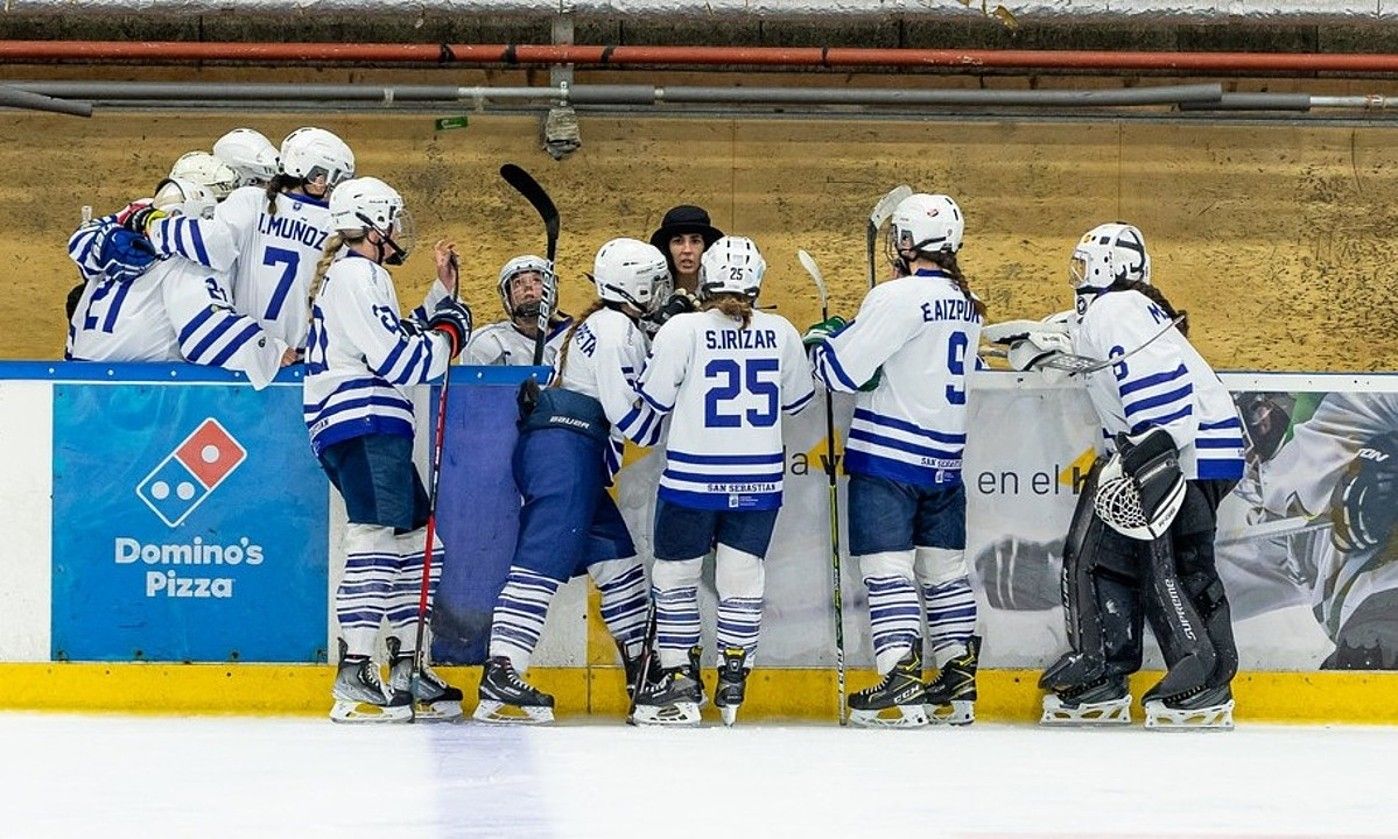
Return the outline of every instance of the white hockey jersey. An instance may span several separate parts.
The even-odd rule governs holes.
[[[649,342],[642,330],[628,316],[614,309],[606,308],[591,314],[574,332],[565,367],[556,373],[556,385],[598,399],[611,426],[610,443],[606,455],[610,474],[615,474],[620,467],[625,437],[644,447],[654,445],[662,433],[663,419],[652,406],[636,395],[637,380],[645,363]]]
[[[781,507],[784,464],[781,413],[797,414],[814,396],[811,369],[798,333],[788,321],[777,315],[755,310],[747,328],[720,312],[712,310],[674,316],[658,331],[638,387],[641,397],[660,413],[672,413],[666,448],[667,463],[659,482],[659,496],[683,506],[705,509],[766,510]]]
[[[346,251],[329,268],[313,305],[307,344],[303,412],[317,455],[326,447],[349,438],[371,434],[413,436],[413,408],[408,386],[427,382],[442,375],[450,361],[450,339],[442,333],[417,329],[402,322],[395,286],[387,271],[373,261]],[[427,303],[445,292],[435,283]]]
[[[833,390],[857,393],[844,464],[847,472],[882,477],[917,486],[954,485],[961,481],[962,458],[967,436],[966,373],[975,367],[982,318],[947,273],[927,270],[879,284],[867,294],[854,321],[812,352],[817,376]],[[880,381],[871,393],[858,390],[882,369]]]
[[[148,236],[160,254],[175,254],[229,274],[235,308],[257,320],[270,333],[298,348],[304,345],[307,327],[304,304],[330,232],[328,204],[308,196],[281,194],[276,197],[276,214],[269,214],[265,189],[247,186],[233,191],[216,209],[214,220],[198,220],[180,217],[160,219],[150,226]]]
[[[1243,475],[1243,430],[1233,400],[1213,370],[1175,327],[1151,341],[1171,320],[1159,306],[1138,291],[1113,291],[1088,299],[1073,336],[1075,354],[1106,360],[1142,347],[1120,363],[1087,376],[1087,391],[1101,422],[1106,447],[1113,450],[1116,433],[1136,435],[1156,426],[1166,429],[1179,448],[1181,468],[1186,479],[1240,479]]]
[[[460,360],[461,364],[487,366],[527,366],[532,364],[535,340],[522,333],[509,319],[484,326],[474,332]],[[554,367],[565,336],[572,323],[571,318],[567,318],[552,326],[544,345],[543,365]]]
[[[120,282],[103,277],[90,277],[70,323],[69,342],[65,357],[77,361],[138,362],[183,361],[244,372],[255,389],[262,389],[277,375],[287,344],[264,332],[254,320],[235,312],[219,278],[205,267],[177,257],[163,259],[131,282]],[[72,237],[85,243],[95,231],[85,227]]]

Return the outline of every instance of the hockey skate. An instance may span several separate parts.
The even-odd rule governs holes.
[[[1132,722],[1130,706],[1131,696],[1124,677],[1105,677],[1087,685],[1071,688],[1064,688],[1043,697],[1041,723],[1045,725],[1078,725],[1085,726],[1108,725],[1128,725]]]
[[[933,681],[927,685],[924,702],[929,723],[934,724],[965,725],[974,723],[974,703],[977,697],[976,682],[980,637],[973,636],[968,640],[965,653],[950,660],[942,667]]]
[[[893,666],[878,685],[849,695],[849,721],[856,725],[868,727],[920,727],[928,724],[925,702],[925,686],[921,679],[922,664],[920,652],[914,648]]]
[[[390,696],[385,690],[380,678],[378,665],[370,659],[346,660],[344,642],[341,640],[341,659],[332,693],[334,701],[330,714],[331,721],[338,723],[404,723],[410,721],[412,710],[407,696]]]
[[[1152,689],[1142,699],[1146,716],[1145,725],[1147,729],[1170,730],[1195,729],[1230,730],[1234,727],[1232,712],[1235,704],[1228,684],[1217,687],[1205,688],[1188,696],[1159,698]]]
[[[413,699],[413,719],[424,722],[453,721],[463,718],[462,703],[464,697],[462,691],[448,684],[423,661],[420,675],[414,685],[414,655],[401,653],[401,642],[394,636],[386,640],[390,656],[389,690],[393,698]]]
[[[701,718],[699,710],[703,689],[689,674],[689,664],[660,671],[659,676],[643,686],[638,696],[634,711],[627,722],[636,725],[698,726]]]
[[[688,655],[689,662],[688,667],[688,674],[698,687],[698,707],[702,710],[708,703],[708,698],[704,690],[704,684],[702,678],[701,664],[703,648],[697,645],[690,648]]]
[[[518,675],[507,657],[496,657],[488,660],[484,666],[478,694],[478,704],[473,714],[474,719],[481,722],[511,724],[533,724],[550,723],[554,721],[554,697],[533,688]]]
[[[731,727],[736,721],[738,709],[744,700],[746,682],[750,669],[746,665],[746,651],[737,647],[728,647],[723,650],[723,656],[714,697],[714,704],[719,710],[724,725]]]

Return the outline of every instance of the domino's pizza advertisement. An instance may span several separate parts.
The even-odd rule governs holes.
[[[259,393],[247,386],[71,385],[54,387],[52,656],[55,660],[248,661],[319,661],[325,659],[327,571],[327,484],[310,451],[301,417],[301,388],[273,387]]]

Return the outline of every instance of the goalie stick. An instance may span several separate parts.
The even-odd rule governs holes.
[[[448,391],[451,365],[450,359],[443,374],[439,392],[431,469],[429,480],[428,513],[426,528],[423,566],[416,621],[413,666],[410,682],[409,721],[416,722],[416,698],[420,693],[425,657],[424,646],[433,549],[436,530],[436,516],[446,423]],[[449,258],[454,280],[451,296],[453,300],[459,299],[460,274],[457,256],[453,251]]]
[[[840,553],[838,482],[835,457],[835,431],[831,393],[827,386],[825,404],[826,436],[826,470],[828,481],[831,546],[831,564],[833,587],[833,603],[835,615],[835,648],[837,679],[837,711],[839,725],[846,725],[846,676],[843,625],[842,579]],[[799,260],[816,285],[821,303],[822,321],[829,318],[827,288],[822,274],[814,259],[804,250],[798,250]]]
[[[869,289],[873,289],[877,282],[875,259],[875,249],[879,230],[892,214],[899,203],[912,194],[912,189],[906,185],[900,185],[893,188],[876,203],[869,217],[866,232],[866,252]]]
[[[538,333],[535,338],[534,345],[533,366],[540,366],[543,362],[544,350],[557,297],[557,276],[554,264],[560,227],[560,215],[552,200],[540,184],[522,168],[512,163],[505,163],[500,169],[500,176],[525,198],[536,210],[544,223],[546,232],[546,258],[550,266],[550,276],[544,278],[537,324]]]

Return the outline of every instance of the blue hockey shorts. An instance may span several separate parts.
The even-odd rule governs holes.
[[[568,580],[597,562],[633,556],[636,550],[620,511],[606,490],[607,475],[603,452],[606,443],[563,427],[523,431],[513,453],[513,470],[516,484],[523,499],[518,537],[512,564],[560,581]]]
[[[690,508],[662,498],[657,499],[653,547],[656,559],[676,561],[705,556],[718,543],[749,554],[764,557],[770,545],[778,510],[723,510]]]
[[[426,526],[429,514],[429,498],[412,458],[413,440],[407,437],[383,434],[373,434],[350,438],[326,447],[319,455],[319,461],[331,482],[344,499],[350,523],[393,527],[400,534]]]
[[[849,478],[849,542],[851,555],[859,556],[924,547],[963,550],[965,546],[966,499],[964,485],[960,483],[951,486],[923,487],[863,474],[852,474]]]

